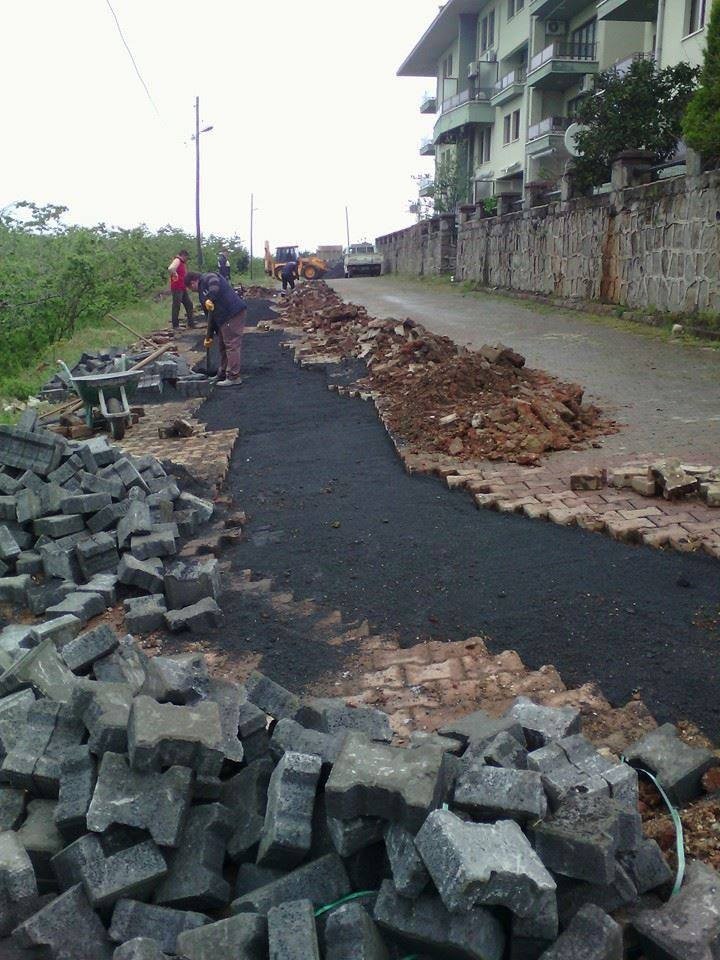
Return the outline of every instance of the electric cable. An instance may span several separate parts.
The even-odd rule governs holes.
[[[146,94],[158,117],[160,117],[160,113],[141,74],[131,50],[123,34],[119,21],[110,1],[106,0],[107,5],[115,21],[116,26],[122,41],[127,51],[137,75],[144,89]]]

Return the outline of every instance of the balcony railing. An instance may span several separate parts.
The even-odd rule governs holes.
[[[527,72],[525,68],[515,68],[497,81],[494,86],[493,93],[499,93],[506,89],[514,84],[520,84],[525,82],[527,76]]]
[[[577,43],[562,41],[555,41],[531,58],[528,74],[552,60],[583,61],[593,61],[597,59],[597,43]]]
[[[420,113],[435,113],[437,109],[437,99],[435,93],[426,92],[423,95],[420,102]]]
[[[564,134],[572,122],[572,118],[562,117],[548,117],[529,127],[527,138],[530,141],[546,135],[556,134],[557,135]]]
[[[615,62],[611,68],[621,77],[627,74],[634,62],[641,60],[654,60],[654,56],[652,53],[636,52],[630,56]]]
[[[467,89],[450,97],[443,102],[441,109],[443,113],[447,112],[464,103],[480,101],[488,101],[490,97],[494,92],[493,88],[481,88],[473,90]]]

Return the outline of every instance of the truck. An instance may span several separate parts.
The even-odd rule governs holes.
[[[379,276],[382,271],[382,256],[376,252],[373,244],[366,242],[352,244],[345,250],[344,263],[345,278],[364,275],[369,276]]]

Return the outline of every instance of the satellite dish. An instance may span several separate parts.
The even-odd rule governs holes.
[[[564,144],[566,149],[571,156],[576,157],[580,155],[576,140],[577,135],[587,129],[585,126],[574,121],[567,129],[564,136]]]

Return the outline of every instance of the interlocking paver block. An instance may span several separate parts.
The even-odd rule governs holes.
[[[168,629],[174,633],[186,630],[195,633],[202,633],[206,630],[221,627],[225,621],[224,615],[218,603],[211,597],[206,597],[181,609],[170,609],[164,615],[164,620]]]
[[[541,706],[524,697],[519,697],[504,716],[521,724],[529,749],[536,749],[553,740],[558,740],[580,731],[581,720],[579,711],[570,707],[557,708]]]
[[[220,583],[218,561],[214,558],[191,561],[179,560],[169,565],[165,572],[164,587],[169,609],[181,609],[197,602],[207,597],[217,600],[220,592]]]
[[[312,820],[316,791],[322,767],[320,757],[287,751],[279,762],[270,779],[265,820],[257,857],[257,865],[291,868],[299,863],[309,852],[312,840]]]
[[[104,599],[98,594],[83,592],[68,593],[59,603],[47,608],[46,614],[58,617],[68,615],[77,617],[83,624],[94,617],[104,613],[106,609]]]
[[[58,803],[54,813],[55,822],[60,832],[67,837],[78,837],[87,831],[86,816],[94,790],[97,775],[95,758],[90,752],[89,746],[86,744],[66,749],[61,760],[59,784]]]
[[[157,942],[164,951],[173,955],[176,951],[177,936],[186,931],[196,929],[207,924],[209,920],[204,914],[188,911],[178,910],[128,899],[120,899],[115,905],[109,930],[110,938],[120,943],[137,938],[149,938]]]
[[[54,821],[55,800],[35,799],[29,801],[25,820],[16,832],[18,838],[28,852],[38,879],[52,878],[51,859],[63,847],[65,842],[57,830]]]
[[[178,954],[187,960],[219,960],[223,958],[237,957],[241,960],[265,960],[267,947],[267,918],[248,913],[245,913],[212,923],[197,929],[181,933],[177,939]]]
[[[115,573],[120,559],[115,540],[111,535],[105,532],[98,532],[77,544],[75,548],[80,568],[84,578],[88,580],[100,573]]]
[[[303,865],[272,882],[245,894],[233,901],[231,908],[234,913],[255,913],[266,914],[273,907],[289,900],[305,898],[310,899],[316,908],[332,903],[348,895],[352,890],[349,878],[343,862],[337,854],[331,853]]]
[[[240,764],[244,758],[243,745],[238,737],[240,725],[240,710],[244,693],[239,684],[227,680],[217,679],[210,679],[207,698],[218,705],[223,740],[221,748],[227,760]]]
[[[493,824],[465,822],[448,810],[437,810],[430,814],[416,838],[416,846],[448,910],[468,910],[477,905],[503,905],[520,917],[532,916],[542,904],[545,897],[556,890],[556,883],[515,821],[503,820]]]
[[[131,537],[131,552],[136,558],[141,560],[153,557],[167,557],[174,556],[177,552],[176,538],[170,530],[162,530],[154,529],[146,534],[136,534]]]
[[[234,818],[231,810],[218,803],[191,807],[183,829],[179,847],[168,855],[168,872],[166,878],[158,885],[153,898],[156,903],[168,906],[199,910],[210,910],[224,907],[230,902],[231,888],[222,873],[228,839],[232,835]]]
[[[157,846],[150,840],[119,850],[106,856],[99,838],[91,837],[96,847],[80,867],[80,873],[85,891],[92,906],[106,909],[122,898],[137,897],[141,899],[149,895],[167,873],[166,862]]]
[[[394,888],[399,895],[413,899],[417,898],[423,891],[430,881],[430,876],[416,847],[414,835],[400,824],[389,824],[386,829],[385,838],[386,849],[392,872]]]
[[[326,817],[328,831],[334,847],[340,856],[349,857],[356,852],[383,840],[386,822],[377,818],[367,817],[357,817],[350,820],[342,820],[331,817]]]
[[[87,816],[88,830],[102,832],[113,824],[122,824],[147,830],[158,845],[173,847],[179,844],[183,825],[190,800],[192,771],[183,767],[172,767],[162,773],[139,773],[132,771],[125,757],[112,753],[104,753],[101,763],[96,786]]]
[[[5,561],[6,563],[14,561],[21,554],[21,548],[6,525],[0,525],[0,560]]]
[[[670,724],[665,724],[651,731],[625,751],[626,760],[633,765],[646,768],[656,775],[661,784],[672,800],[680,804],[693,799],[702,792],[701,782],[703,774],[711,767],[720,764],[720,759],[710,751],[704,748],[692,747],[679,739],[677,728]]]
[[[126,628],[133,634],[143,634],[152,632],[163,627],[167,610],[164,594],[154,594],[145,596],[129,598],[124,601],[125,614],[124,619]]]
[[[162,951],[159,944],[155,940],[147,938],[136,938],[122,944],[115,951],[113,955],[113,960],[168,960],[167,954]]]
[[[426,745],[412,749],[404,749],[370,741],[364,733],[348,733],[326,785],[325,794],[329,815],[344,819],[360,816],[376,816],[388,820],[402,823],[411,830],[419,829],[428,813],[437,803],[436,794],[442,762],[442,752]]]
[[[99,918],[90,905],[81,885],[78,884],[59,896],[28,920],[21,924],[13,933],[13,937],[21,947],[30,948],[36,946],[45,946],[53,960],[112,960],[113,947]]]
[[[245,685],[248,701],[276,720],[287,718],[293,719],[300,708],[300,699],[296,696],[258,671],[254,671],[247,680]]]
[[[519,743],[524,744],[524,737],[520,723],[516,719],[507,717],[496,718],[481,709],[470,714],[452,721],[439,728],[438,733],[442,736],[451,738],[469,746],[479,749],[492,740],[500,733],[507,732],[516,739]]]
[[[73,702],[82,713],[83,719],[90,733],[88,746],[94,755],[101,756],[106,752],[123,753],[127,750],[127,728],[133,697],[133,689],[129,684],[118,682],[95,682],[86,679],[73,696]]]
[[[389,960],[389,954],[376,925],[363,907],[358,903],[349,902],[331,912],[327,920],[325,931],[325,960]]]
[[[307,698],[302,703],[295,718],[302,725],[330,735],[343,735],[351,730],[363,732],[373,740],[389,742],[392,740],[392,730],[388,715],[377,709],[366,707],[351,707],[344,700],[337,698]]]
[[[636,850],[620,854],[619,860],[637,889],[638,893],[642,895],[666,883],[672,879],[672,872],[658,844],[653,839],[644,839]]]
[[[97,660],[113,652],[118,647],[119,639],[113,628],[106,624],[101,624],[100,626],[85,632],[70,641],[62,647],[61,656],[69,668],[75,672],[81,672],[87,669]]]
[[[582,908],[575,916],[568,927],[551,947],[542,954],[542,960],[576,960],[581,957],[585,960],[623,960],[624,954],[622,928],[604,911],[592,904]]]
[[[220,801],[232,810],[234,815],[234,830],[228,844],[228,853],[232,860],[241,860],[255,856],[264,826],[267,803],[267,793],[274,764],[269,758],[259,758],[250,763],[229,780],[222,783]]]
[[[25,606],[28,591],[32,583],[30,576],[26,574],[22,574],[17,576],[5,576],[0,579],[0,603],[6,603]]]
[[[130,508],[131,500],[123,500],[111,504],[102,508],[87,521],[87,526],[90,531],[94,533],[108,530],[116,526],[121,519],[125,516]]]
[[[29,432],[9,426],[0,426],[0,464],[22,470],[29,470],[43,477],[47,476],[59,466],[64,448],[64,443],[56,436],[48,432]]]
[[[117,574],[119,582],[142,589],[151,594],[162,593],[164,588],[163,573],[163,565],[160,559],[150,559],[143,561],[138,560],[129,554],[123,554],[117,569]]]
[[[140,690],[147,678],[148,657],[135,644],[131,635],[120,639],[118,648],[114,653],[94,663],[93,668],[93,673],[96,679],[105,682],[126,683],[136,692]]]
[[[271,909],[268,913],[269,960],[320,960],[320,954],[313,905],[309,900],[298,900],[285,903]]]
[[[279,760],[286,752],[295,752],[319,756],[327,770],[338,757],[344,734],[330,735],[317,730],[307,729],[299,723],[288,718],[283,718],[275,725],[270,742],[270,749],[274,758]]]
[[[170,703],[160,704],[149,696],[139,695],[133,700],[128,723],[128,751],[131,765],[134,770],[141,771],[159,770],[169,766],[181,766],[189,768],[204,776],[219,776],[224,757],[222,750],[223,738],[218,707],[215,702],[203,701],[192,706],[178,706]]]
[[[8,831],[0,833],[0,896],[16,902],[26,897],[37,895],[38,889],[33,865],[26,849],[22,843],[17,833]]]
[[[457,806],[480,818],[496,817],[513,819],[522,822],[544,818],[547,813],[547,801],[540,772],[495,767],[472,763],[459,774],[455,786],[454,800]]]
[[[148,659],[145,665],[146,679],[140,692],[161,702],[170,702],[180,706],[206,696],[210,685],[207,665],[203,656],[198,654],[179,654],[172,656],[158,656]]]
[[[11,831],[16,829],[20,824],[24,818],[25,812],[26,792],[24,790],[4,785],[0,785],[0,831]]]
[[[148,534],[153,528],[153,522],[148,505],[142,501],[133,501],[128,509],[127,513],[117,523],[118,545],[119,549],[124,550],[133,535],[140,534]]]
[[[380,926],[420,949],[428,949],[474,960],[500,960],[504,956],[505,936],[500,920],[483,907],[477,907],[466,912],[454,914],[449,912],[439,897],[433,894],[423,894],[415,900],[405,899],[396,893],[390,881],[384,880],[374,910],[374,918]]]

